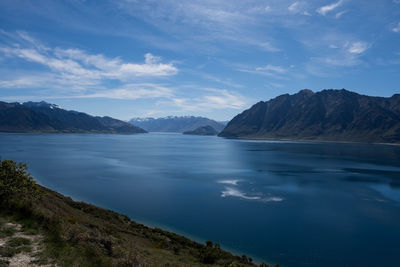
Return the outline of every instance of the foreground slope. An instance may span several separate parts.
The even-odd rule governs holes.
[[[142,225],[131,220],[126,216],[82,202],[77,202],[56,192],[37,185],[26,171],[26,166],[14,162],[10,160],[0,160],[0,237],[9,239],[5,244],[0,243],[0,266],[6,266],[20,253],[24,253],[34,259],[34,263],[38,265],[55,264],[59,266],[204,266],[255,266],[247,256],[238,257],[231,254],[210,241],[203,245],[176,234]],[[27,235],[31,234],[38,237],[42,236],[42,243],[36,246],[37,253],[33,255],[30,246],[34,243],[21,239],[15,240],[15,234],[18,230]],[[11,227],[3,227],[5,221],[11,222],[15,225],[22,225],[22,229],[9,229]]]
[[[180,117],[172,116],[161,118],[135,118],[130,120],[130,124],[131,123],[140,127],[150,132],[181,132],[190,131],[200,127],[208,125],[211,126],[219,132],[224,128],[224,124],[207,118],[202,117],[186,116]]]
[[[366,96],[342,89],[343,90],[325,90],[315,93],[309,90],[303,90],[293,95],[285,94],[265,102],[261,101],[237,116],[229,122],[227,126],[218,136],[233,138],[290,139],[337,141],[374,142],[400,143],[400,95],[396,94],[389,98]]]

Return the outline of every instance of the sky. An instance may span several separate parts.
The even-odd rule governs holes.
[[[400,92],[400,0],[309,0],[305,1],[287,0],[131,0],[39,0],[35,1],[0,0],[0,102],[48,101],[66,108],[102,116],[106,115],[125,120],[135,117],[155,117],[192,115],[221,120],[229,120],[259,101],[265,101],[285,93],[292,94],[306,88],[315,91],[344,88],[362,94],[387,97]]]

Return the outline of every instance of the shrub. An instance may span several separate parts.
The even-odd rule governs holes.
[[[201,263],[208,264],[212,264],[216,262],[220,257],[221,256],[221,252],[219,244],[215,244],[211,241],[206,241],[206,246],[201,249],[200,252],[199,258]]]
[[[11,160],[0,160],[0,203],[2,207],[11,208],[26,208],[30,206],[33,200],[37,199],[40,196],[38,187],[28,172],[26,164],[21,163],[17,163]]]

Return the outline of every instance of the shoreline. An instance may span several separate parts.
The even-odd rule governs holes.
[[[216,135],[216,137],[229,140],[252,141],[260,141],[282,143],[288,142],[297,143],[323,144],[326,143],[350,144],[371,145],[381,145],[396,146],[400,146],[400,142],[398,143],[373,142],[357,141],[331,140],[326,140],[304,139],[294,139],[286,138],[282,139],[276,138],[249,137],[228,137],[220,136]],[[156,132],[134,133],[123,133],[101,132],[0,132],[0,135],[4,134],[27,135],[58,135],[56,134],[65,135],[74,135],[72,134],[81,135],[121,135],[125,136],[147,134],[161,134],[182,135],[182,133],[176,132]]]
[[[230,140],[252,141],[268,142],[285,143],[285,142],[290,143],[288,142],[295,143],[299,143],[320,144],[329,143],[336,144],[334,143],[341,144],[350,144],[371,145],[383,145],[396,146],[400,146],[400,143],[395,143],[373,142],[354,141],[334,140],[323,140],[301,139],[289,139],[291,138],[285,139],[274,138],[250,137],[230,137],[218,136],[218,137]]]

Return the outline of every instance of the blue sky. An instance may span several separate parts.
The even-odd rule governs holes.
[[[104,1],[76,0],[64,1],[50,0],[35,1],[1,0],[0,5],[0,101],[45,101],[58,104],[67,109],[74,109],[94,115],[108,115],[124,120],[134,117],[160,117],[170,115],[198,115],[226,121],[260,100],[267,100],[284,93],[294,93],[305,88],[315,91],[332,88],[338,89],[345,88],[359,93],[380,96],[390,96],[400,91],[400,0],[312,0],[308,1],[282,0],[231,0],[227,1],[203,0],[180,1],[176,0],[116,0]]]

